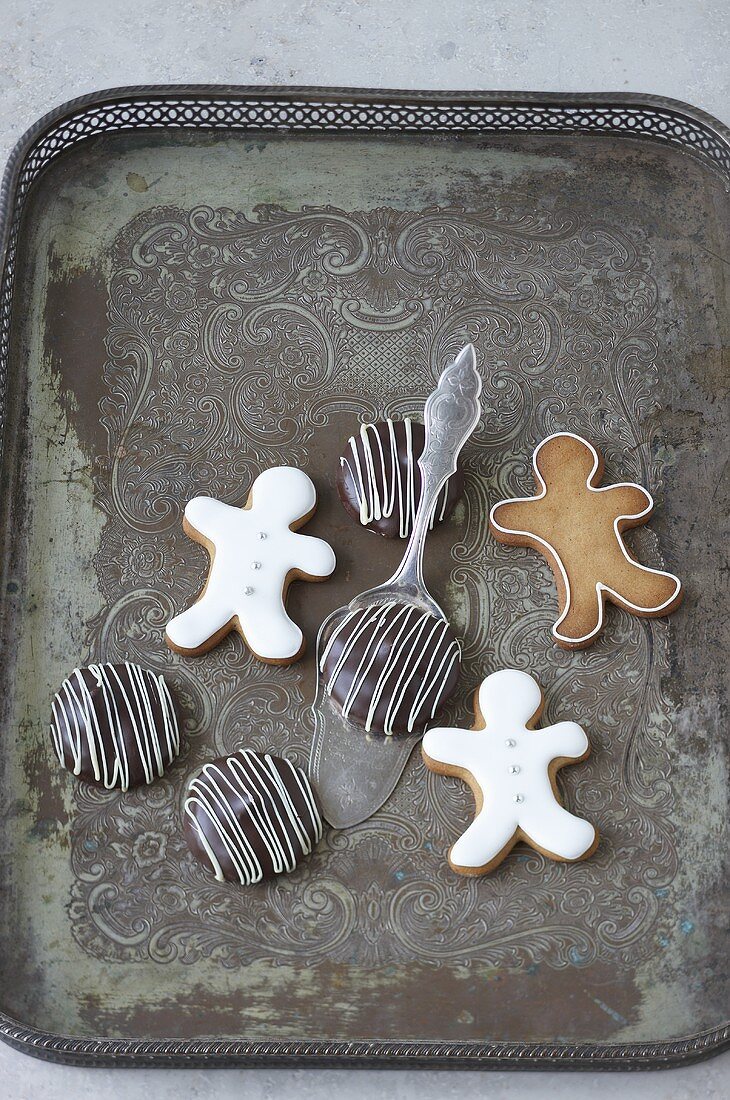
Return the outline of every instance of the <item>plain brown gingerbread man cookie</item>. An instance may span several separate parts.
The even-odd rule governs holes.
[[[666,615],[677,607],[683,595],[681,581],[673,574],[643,566],[635,560],[623,540],[623,531],[646,523],[655,505],[650,494],[638,484],[626,483],[600,487],[604,461],[593,445],[576,434],[565,432],[549,436],[538,445],[532,457],[538,493],[532,497],[510,499],[496,504],[490,512],[490,529],[500,543],[532,547],[544,555],[554,573],[558,592],[560,614],[551,631],[556,641],[565,648],[576,649],[589,645],[602,630],[606,599],[634,614],[645,617]]]

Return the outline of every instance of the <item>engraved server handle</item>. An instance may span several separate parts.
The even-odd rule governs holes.
[[[456,358],[441,374],[436,388],[428,397],[424,411],[425,443],[419,462],[422,478],[421,496],[409,542],[401,564],[389,583],[397,582],[404,587],[425,590],[422,571],[423,553],[432,511],[439,493],[449,477],[456,471],[459,453],[479,422],[481,413],[480,400],[482,381],[476,367],[476,354],[473,345],[467,344]]]

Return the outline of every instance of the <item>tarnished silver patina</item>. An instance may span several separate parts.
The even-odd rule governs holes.
[[[0,1035],[27,1052],[79,1064],[261,1064],[658,1067],[708,1055],[728,1044],[723,858],[727,850],[727,560],[718,525],[726,506],[726,357],[730,334],[727,270],[730,139],[726,127],[691,107],[651,96],[178,87],[121,89],[83,98],[39,121],[15,150],[0,197],[1,577],[0,596]],[[474,687],[494,669],[527,668],[545,688],[546,720],[576,719],[591,737],[591,758],[561,777],[566,804],[598,825],[602,843],[589,861],[561,866],[518,846],[494,875],[468,880],[451,872],[445,855],[474,808],[466,785],[430,775],[415,751],[386,805],[348,830],[329,829],[312,857],[294,873],[248,891],[214,881],[189,854],[182,835],[179,806],[188,779],[205,761],[248,745],[305,764],[311,743],[316,631],[330,613],[397,570],[403,545],[366,532],[341,509],[334,486],[341,447],[363,421],[420,414],[442,371],[466,343],[474,344],[483,385],[483,418],[463,449],[464,501],[429,536],[423,576],[463,644],[462,677],[443,724],[468,725]],[[531,451],[543,436],[568,427],[587,436],[605,455],[608,479],[642,482],[658,504],[649,525],[630,536],[641,561],[677,572],[687,588],[684,604],[667,620],[640,620],[612,608],[602,637],[585,652],[560,651],[549,638],[556,607],[554,579],[537,553],[498,545],[488,532],[489,502],[532,490]],[[208,558],[181,531],[184,502],[201,492],[241,505],[258,471],[280,462],[303,466],[317,484],[319,507],[307,530],[334,543],[339,569],[325,585],[292,584],[287,600],[309,643],[303,660],[286,669],[259,664],[233,636],[199,659],[174,656],[164,644],[164,624],[201,589]],[[180,707],[182,755],[161,781],[123,796],[78,783],[57,767],[48,731],[51,697],[74,664],[128,659],[163,673]]]

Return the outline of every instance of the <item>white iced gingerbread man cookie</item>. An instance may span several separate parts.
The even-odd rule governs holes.
[[[589,741],[578,723],[563,721],[536,731],[533,727],[540,716],[543,704],[540,686],[528,673],[513,669],[496,672],[484,679],[475,697],[476,726],[472,729],[434,728],[426,732],[422,745],[423,760],[433,772],[462,778],[473,788],[476,804],[476,818],[450,850],[449,863],[456,872],[476,876],[494,869],[520,839],[551,859],[573,862],[587,857],[597,848],[598,834],[592,824],[565,811],[558,799],[555,776],[561,766],[583,760],[589,754]]]
[[[206,652],[232,630],[238,631],[255,656],[267,663],[289,664],[298,658],[304,650],[303,633],[285,611],[285,598],[290,581],[297,578],[320,582],[330,576],[337,563],[331,546],[321,539],[295,533],[316,511],[316,490],[311,480],[302,470],[282,465],[266,470],[256,478],[244,508],[234,507],[210,497],[195,497],[185,508],[183,528],[188,537],[208,548],[211,559],[209,575],[199,599],[186,611],[172,619],[167,625],[166,640],[171,649],[188,656]]]

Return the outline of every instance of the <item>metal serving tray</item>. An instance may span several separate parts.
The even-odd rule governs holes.
[[[39,121],[14,150],[2,190],[2,663],[0,1025],[5,1040],[37,1056],[75,1063],[641,1067],[673,1064],[717,1052],[728,1040],[721,862],[725,852],[726,589],[722,585],[726,436],[722,353],[728,342],[727,252],[730,134],[718,123],[687,105],[645,96],[353,91],[326,89],[172,87],[120,89],[75,101]],[[466,451],[467,500],[428,543],[427,578],[464,639],[466,666],[450,718],[465,721],[471,689],[485,673],[508,663],[531,669],[546,688],[548,721],[574,716],[589,729],[594,754],[564,777],[569,801],[598,824],[603,841],[584,865],[556,865],[521,847],[481,881],[452,875],[444,857],[471,805],[464,785],[427,774],[415,753],[395,794],[377,816],[346,832],[329,831],[315,856],[291,876],[249,891],[214,883],[187,855],[178,821],[185,778],[205,759],[245,743],[305,760],[311,735],[312,639],[324,615],[390,572],[402,550],[355,528],[336,503],[333,482],[339,448],[361,418],[418,411],[441,366],[467,339],[476,345],[484,373],[484,421]],[[657,516],[634,540],[643,558],[680,573],[688,590],[683,607],[668,620],[638,620],[616,611],[599,643],[575,654],[554,648],[548,635],[556,601],[547,569],[532,552],[500,547],[487,534],[488,503],[529,485],[529,454],[539,438],[563,426],[585,432],[606,454],[609,476],[640,480],[657,496]],[[286,670],[254,663],[233,636],[206,657],[188,661],[166,651],[162,626],[202,581],[206,557],[181,534],[181,506],[196,491],[240,502],[260,467],[284,461],[304,465],[317,482],[321,505],[310,529],[335,543],[340,569],[331,584],[294,587],[290,600],[310,642],[310,657]],[[75,663],[129,658],[165,672],[180,699],[185,747],[166,780],[124,797],[79,785],[56,768],[47,733],[50,696]]]

